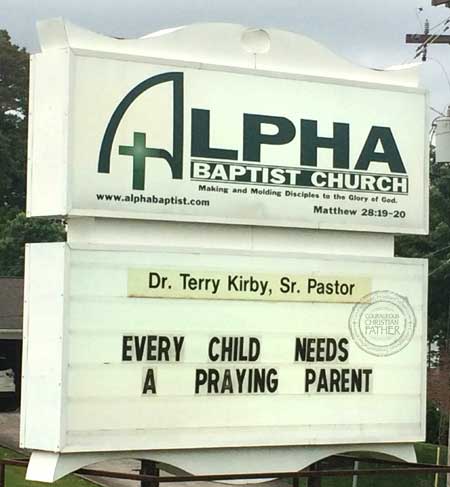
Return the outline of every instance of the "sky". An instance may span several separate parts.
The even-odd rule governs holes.
[[[55,17],[62,17],[85,28],[110,36],[134,38],[165,28],[201,22],[231,22],[253,27],[274,27],[300,33],[320,42],[343,57],[363,66],[380,68],[412,61],[417,45],[405,45],[405,33],[422,33],[425,19],[429,19],[432,27],[450,16],[450,9],[444,6],[432,7],[430,0],[189,0],[0,0],[0,28],[8,30],[14,42],[33,53],[40,50],[35,26],[37,20]],[[450,45],[435,45],[429,47],[429,59],[424,65],[422,71],[422,85],[430,91],[430,107],[443,113],[450,102]]]

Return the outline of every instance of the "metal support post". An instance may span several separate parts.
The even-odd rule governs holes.
[[[318,477],[309,477],[307,480],[307,487],[321,487],[321,477],[317,476]],[[316,471],[320,470],[318,461],[310,466],[309,470],[312,470]]]
[[[147,460],[141,460],[141,464],[140,475],[148,475],[159,476],[159,469],[154,461]],[[145,480],[141,480],[141,487],[159,487],[159,481],[157,480],[153,481]]]
[[[4,464],[0,464],[0,487],[5,487],[6,480],[5,471],[6,465]]]
[[[358,485],[358,476],[356,473],[353,477],[352,483],[352,487],[357,487]],[[354,469],[356,472],[359,468],[359,461],[357,460],[355,460],[354,465]]]

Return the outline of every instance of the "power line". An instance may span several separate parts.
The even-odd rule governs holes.
[[[442,112],[436,109],[431,106],[428,106],[429,109],[434,112],[441,116],[445,116],[443,117],[447,116]],[[434,122],[437,118],[432,121]]]
[[[426,28],[424,36],[417,36],[424,39],[422,43],[416,48],[416,52],[415,59],[422,54],[423,55],[422,60],[426,62],[427,47],[435,43],[450,43],[450,36],[443,36],[444,33],[449,30],[450,27],[445,24],[441,30],[437,34],[429,35]]]
[[[427,57],[427,47],[431,44],[437,43],[438,44],[450,44],[450,35],[443,35],[443,32],[445,32],[449,29],[450,17],[447,17],[432,27],[430,27],[429,19],[426,19],[423,28],[425,33],[421,34],[406,34],[406,43],[410,43],[419,44],[416,50],[417,53],[415,57],[422,56],[422,61],[426,61]]]
[[[450,20],[450,16],[441,21],[437,24],[433,25],[435,26],[430,27],[430,32],[432,32],[438,27],[444,23],[448,23]]]
[[[447,260],[440,265],[427,275],[429,276],[427,277],[431,277],[433,275],[442,268],[450,264],[450,259],[448,260]]]
[[[449,90],[450,90],[450,77],[447,70],[443,64],[437,59],[433,58],[429,58],[430,60],[435,62],[440,66],[443,73],[446,79]]]

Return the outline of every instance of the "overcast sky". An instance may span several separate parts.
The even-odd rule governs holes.
[[[309,36],[356,63],[371,67],[382,67],[412,61],[416,46],[404,44],[405,33],[423,32],[421,25],[428,17],[432,27],[450,16],[450,9],[444,6],[432,7],[430,0],[208,0],[0,0],[0,27],[8,30],[15,43],[26,47],[31,53],[40,50],[35,27],[36,20],[54,17],[63,17],[81,26],[106,35],[122,37],[138,37],[159,29],[192,23],[214,21],[232,22],[254,27],[276,27],[304,34]],[[430,60],[423,66],[423,84],[431,92],[430,105],[441,112],[450,102],[450,83],[443,70],[450,76],[450,45],[435,45],[429,48]]]

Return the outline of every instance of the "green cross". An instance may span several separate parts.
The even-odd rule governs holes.
[[[133,156],[133,189],[138,190],[144,190],[145,184],[145,175],[146,157],[161,157],[161,149],[146,148],[146,133],[134,132],[133,146],[127,146],[119,145],[119,155]]]

